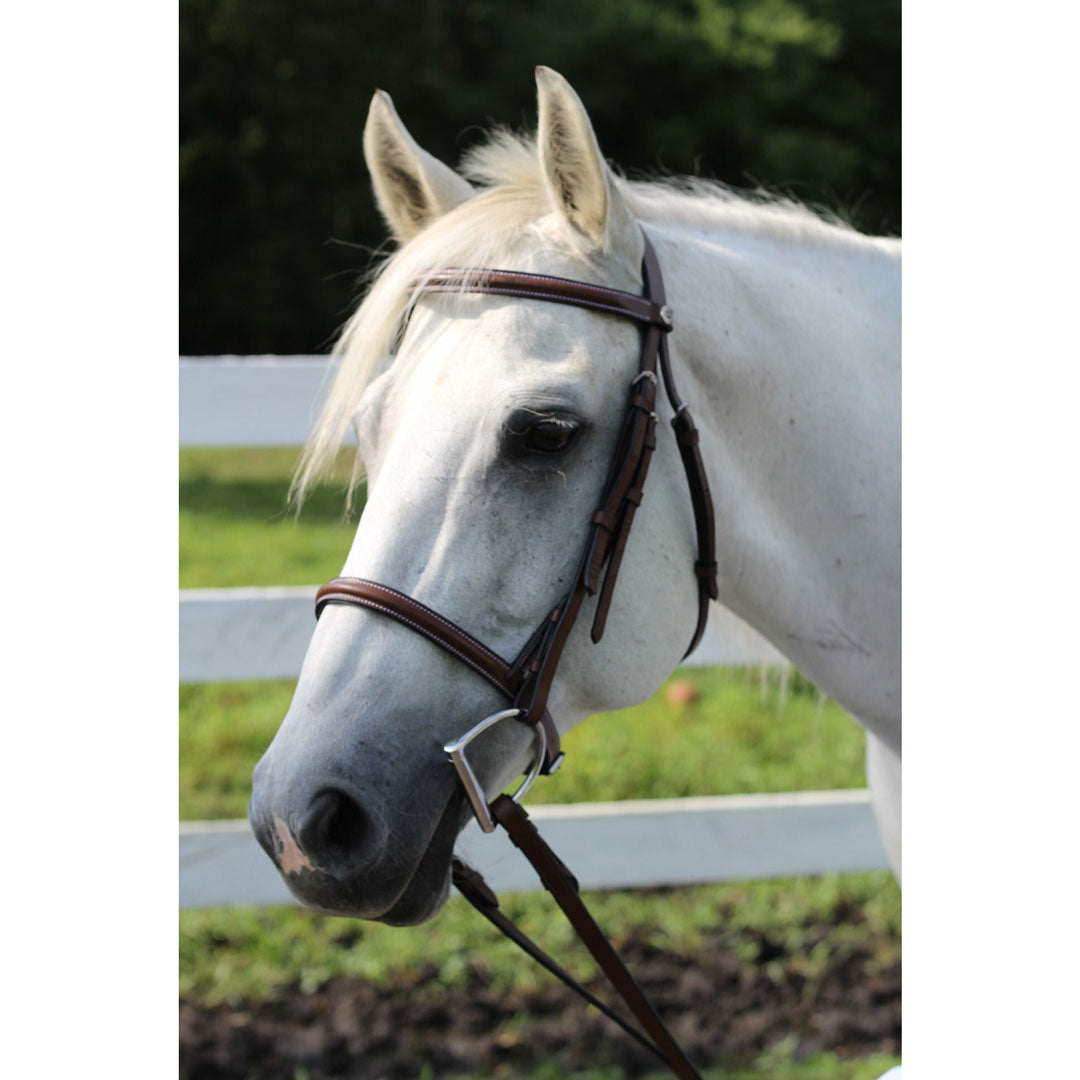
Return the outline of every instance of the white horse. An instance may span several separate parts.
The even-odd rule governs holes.
[[[539,133],[535,143],[497,132],[455,172],[417,147],[381,91],[371,103],[363,144],[378,203],[401,247],[384,265],[339,344],[340,369],[297,476],[299,499],[325,468],[351,425],[368,478],[368,501],[342,573],[390,584],[453,620],[505,657],[512,657],[571,581],[614,446],[639,353],[638,330],[624,319],[532,300],[484,295],[411,295],[410,282],[439,266],[492,267],[558,275],[639,293],[644,229],[657,252],[676,322],[669,343],[681,393],[693,409],[716,509],[720,602],[757,629],[867,729],[869,783],[887,848],[899,872],[900,758],[900,244],[867,236],[777,199],[752,202],[704,182],[629,183],[609,171],[577,94],[557,73],[539,68]],[[350,605],[330,605],[317,625],[289,713],[256,771],[249,819],[295,896],[314,909],[404,924],[431,918],[448,897],[453,841],[471,814],[442,746],[503,705],[495,690],[430,642],[378,614]],[[698,613],[693,516],[675,440],[663,422],[643,504],[636,517],[604,639],[591,644],[589,601],[566,648],[548,704],[561,732],[597,711],[625,707],[651,696],[680,661]],[[495,793],[528,765],[533,734],[519,723],[493,728],[477,764],[486,792]]]

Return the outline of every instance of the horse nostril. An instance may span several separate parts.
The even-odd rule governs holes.
[[[327,870],[354,861],[356,855],[364,845],[367,831],[365,814],[349,796],[339,791],[331,789],[320,792],[312,801],[297,831],[297,838],[301,847],[314,862]]]
[[[354,849],[363,835],[365,822],[363,812],[351,799],[339,793],[329,793],[336,802],[325,817],[325,833],[327,841],[331,846],[347,849]]]

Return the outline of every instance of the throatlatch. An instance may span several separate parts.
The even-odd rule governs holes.
[[[608,1016],[684,1080],[701,1079],[579,898],[577,880],[541,838],[519,801],[539,774],[552,774],[563,760],[557,729],[546,706],[561,654],[586,597],[599,594],[590,635],[594,643],[602,639],[631,526],[641,500],[656,439],[656,392],[661,377],[675,415],[672,423],[691,495],[699,553],[693,569],[698,583],[699,608],[697,626],[685,656],[698,646],[706,626],[709,601],[718,597],[714,512],[695,425],[674,384],[667,344],[674,317],[666,302],[661,271],[650,241],[644,234],[643,295],[545,275],[490,269],[449,269],[434,271],[416,284],[416,293],[454,292],[504,295],[571,305],[635,320],[643,330],[639,371],[630,383],[624,423],[597,508],[593,514],[572,590],[559,599],[512,661],[507,661],[450,620],[398,590],[359,578],[336,578],[320,589],[316,599],[316,618],[328,603],[356,604],[389,616],[435,643],[483,677],[510,701],[510,707],[491,715],[445,747],[483,830],[490,832],[500,823],[534,868],[644,1032],[638,1030],[590,993],[507,919],[482,877],[455,857],[453,883],[472,905],[537,961]],[[535,729],[538,751],[524,781],[512,797],[501,793],[489,804],[465,753],[471,740],[503,719],[515,719]]]

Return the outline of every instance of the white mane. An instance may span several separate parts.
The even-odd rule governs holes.
[[[485,143],[468,152],[459,171],[477,186],[478,193],[428,226],[373,269],[366,297],[345,326],[331,354],[340,367],[295,474],[289,498],[299,507],[312,486],[331,469],[362,391],[387,360],[411,303],[411,284],[438,266],[513,267],[515,257],[528,242],[532,225],[553,210],[534,139],[496,129]],[[792,242],[851,247],[878,245],[882,241],[862,235],[835,216],[811,209],[793,199],[764,193],[737,193],[719,183],[693,178],[635,181],[616,179],[630,212],[642,222],[668,222],[780,237]],[[357,455],[349,487],[349,503],[362,474],[362,463]]]

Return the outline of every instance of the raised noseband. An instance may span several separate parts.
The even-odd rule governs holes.
[[[485,679],[511,701],[515,699],[524,677],[524,669],[519,665],[507,661],[459,626],[437,612],[404,593],[383,584],[353,577],[338,577],[323,586],[317,591],[315,609],[317,619],[328,603],[347,603],[363,607],[390,617],[439,646]],[[537,722],[544,731],[543,750],[540,761],[541,770],[547,775],[556,770],[562,758],[558,730],[546,709]]]

